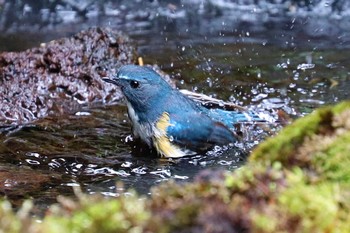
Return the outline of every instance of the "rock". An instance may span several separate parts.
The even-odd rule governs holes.
[[[37,48],[33,48],[22,52],[0,52],[0,125],[16,125],[26,123],[46,116],[50,114],[61,114],[76,110],[83,105],[99,102],[110,102],[121,97],[119,90],[112,85],[106,84],[100,77],[112,75],[119,66],[133,62],[134,51],[128,38],[119,33],[109,29],[97,28],[93,28],[81,32],[71,37],[52,41]]]

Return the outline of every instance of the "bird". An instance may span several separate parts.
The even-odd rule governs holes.
[[[239,140],[239,136],[233,129],[234,124],[247,121],[258,121],[262,120],[256,114],[248,112],[231,111],[227,111],[223,109],[215,108],[209,109],[180,92],[178,89],[173,87],[156,72],[151,68],[146,66],[130,65],[125,65],[120,68],[118,72],[110,78],[103,78],[104,81],[115,85],[119,87],[125,97],[129,118],[132,124],[132,130],[134,137],[138,138],[151,148],[155,148],[160,157],[175,158],[196,154],[203,151],[207,151],[216,146],[232,145]]]

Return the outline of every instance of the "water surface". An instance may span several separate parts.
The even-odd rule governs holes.
[[[2,44],[2,50],[20,50],[63,35],[68,35],[90,25],[101,25],[123,30],[130,35],[138,46],[138,52],[147,64],[156,64],[172,76],[178,87],[206,94],[221,99],[250,107],[271,120],[277,119],[277,111],[282,110],[289,118],[297,118],[309,113],[317,107],[338,102],[349,98],[350,77],[349,56],[349,45],[340,37],[345,33],[339,32],[333,41],[325,34],[310,35],[310,29],[305,27],[302,19],[282,18],[280,23],[273,22],[267,25],[252,22],[248,24],[226,15],[220,16],[190,16],[175,18],[169,17],[141,18],[139,13],[128,21],[108,17],[83,24],[73,24],[67,27],[33,33],[29,40],[21,31],[4,36],[7,40],[6,45]],[[0,172],[5,174],[8,190],[4,193],[14,201],[29,197],[34,199],[40,208],[45,208],[50,203],[55,202],[57,195],[73,195],[72,186],[79,186],[85,193],[100,193],[107,196],[117,196],[127,192],[131,188],[143,194],[149,193],[151,186],[172,179],[182,182],[188,181],[201,171],[209,168],[231,170],[238,168],[243,164],[251,148],[260,142],[259,131],[254,131],[250,147],[245,152],[235,150],[221,151],[176,160],[172,159],[161,159],[151,155],[150,151],[132,142],[130,127],[125,105],[121,102],[111,106],[101,104],[91,107],[85,107],[78,112],[63,116],[51,116],[29,124],[10,134],[1,136],[2,142],[0,149]],[[9,38],[15,38],[14,45]]]

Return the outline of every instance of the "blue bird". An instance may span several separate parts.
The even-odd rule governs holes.
[[[161,76],[150,68],[142,66],[131,65],[127,65],[120,68],[119,72],[111,79],[104,79],[104,81],[114,84],[120,87],[126,99],[129,117],[132,123],[133,136],[138,137],[150,147],[154,147],[158,153],[163,157],[180,157],[193,154],[200,151],[208,150],[216,145],[222,146],[234,143],[239,140],[239,137],[232,129],[235,123],[247,121],[261,121],[259,117],[251,113],[234,111],[227,111],[220,109],[209,109],[196,102],[169,85]]]

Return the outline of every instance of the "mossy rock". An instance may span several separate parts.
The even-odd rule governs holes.
[[[350,158],[350,102],[344,102],[332,107],[324,107],[297,121],[284,129],[277,135],[258,146],[245,166],[233,172],[205,172],[192,183],[184,184],[170,182],[154,187],[149,198],[140,197],[136,194],[110,199],[101,197],[78,194],[78,202],[63,198],[60,205],[52,206],[40,223],[29,215],[26,205],[17,213],[13,212],[6,201],[2,201],[0,207],[0,232],[119,232],[284,232],[349,232],[350,226]]]
[[[297,166],[316,174],[317,178],[329,181],[350,182],[350,171],[348,168],[350,165],[350,102],[343,102],[333,107],[331,106],[324,107],[315,111],[306,117],[301,118],[285,128],[277,135],[260,144],[253,152],[249,159],[251,163],[261,163],[268,165],[277,161],[281,162],[283,167],[290,169]]]

